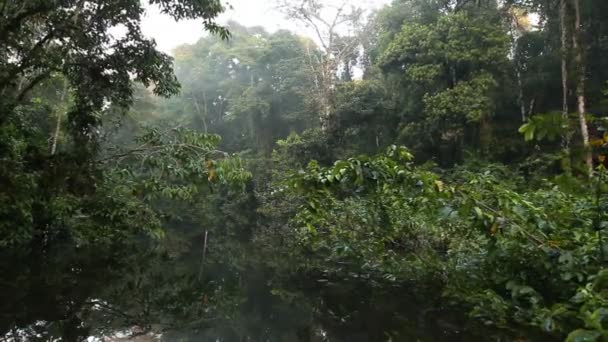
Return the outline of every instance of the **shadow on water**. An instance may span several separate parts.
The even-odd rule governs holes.
[[[122,245],[96,248],[59,247],[40,253],[30,251],[14,254],[3,252],[0,257],[0,331],[1,341],[80,341],[96,335],[99,341],[122,341],[127,338],[107,338],[119,331],[138,336],[134,341],[162,340],[167,341],[307,341],[462,341],[483,340],[463,331],[464,322],[451,318],[449,312],[439,306],[430,307],[405,288],[378,291],[365,282],[344,284],[321,283],[313,279],[300,278],[281,281],[278,288],[271,269],[253,262],[248,265],[235,266],[220,258],[210,259],[200,280],[200,258],[194,253],[184,253],[176,257],[165,250],[147,246]],[[151,332],[162,332],[162,337],[150,337]]]

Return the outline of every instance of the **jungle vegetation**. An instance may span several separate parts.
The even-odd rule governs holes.
[[[161,334],[166,341],[608,341],[607,191],[608,99],[608,2],[601,0],[397,0],[372,14],[346,1],[286,0],[276,2],[278,11],[316,32],[313,38],[282,29],[274,32],[233,22],[221,26],[215,19],[225,9],[219,0],[148,0],[174,19],[202,19],[207,35],[166,55],[140,29],[145,3],[132,0],[0,0],[0,337],[8,341],[81,341],[129,329],[132,335]],[[111,30],[119,25],[126,32],[118,38]]]

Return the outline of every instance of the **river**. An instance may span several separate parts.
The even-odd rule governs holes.
[[[364,279],[355,282],[339,283],[305,274],[286,277],[264,262],[248,257],[246,250],[231,253],[229,247],[211,249],[202,269],[199,248],[190,244],[181,254],[171,254],[148,243],[136,246],[76,247],[68,245],[51,248],[36,246],[16,254],[4,252],[0,256],[0,334],[4,341],[125,341],[250,341],[305,342],[329,341],[465,341],[484,340],[483,335],[467,331],[466,320],[451,314],[449,307],[439,303],[428,303],[425,297],[435,289],[412,289],[405,284],[389,288],[377,286]]]

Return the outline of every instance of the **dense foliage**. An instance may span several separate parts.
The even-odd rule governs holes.
[[[213,21],[224,9],[216,0],[149,0],[174,19],[200,19],[210,33],[196,43],[175,48],[172,57],[157,50],[154,41],[142,35],[140,24],[146,7],[138,1],[0,1],[0,329],[0,339],[81,341],[91,336],[162,334],[163,340],[257,341],[557,340],[598,341],[608,340],[608,270],[606,266],[608,109],[607,23],[604,0],[398,0],[370,14],[346,1],[281,1],[279,10],[316,32],[314,39],[283,30],[272,32],[231,22],[222,28]]]

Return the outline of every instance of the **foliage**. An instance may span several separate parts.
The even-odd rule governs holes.
[[[182,82],[183,90],[181,95],[164,104],[164,115],[180,119],[190,127],[205,132],[220,133],[223,138],[223,148],[236,152],[243,146],[249,145],[254,150],[270,153],[275,141],[293,131],[300,131],[310,126],[312,102],[311,95],[312,81],[305,53],[308,42],[286,31],[281,31],[271,34],[257,28],[248,29],[232,22],[230,26],[234,37],[228,42],[212,37],[201,39],[196,45],[179,47],[176,51],[176,73]]]
[[[406,23],[379,56],[379,63],[387,72],[402,73],[408,88],[417,88],[416,92],[420,95],[412,109],[424,113],[412,113],[413,118],[405,125],[404,135],[414,136],[417,131],[427,135],[424,139],[429,143],[437,145],[441,141],[457,141],[465,133],[465,129],[472,123],[479,123],[479,138],[482,149],[487,149],[487,139],[489,120],[496,109],[496,87],[508,65],[507,56],[508,38],[500,26],[493,23],[489,19],[461,13],[451,13],[438,17],[432,24]]]
[[[550,140],[555,140],[563,135],[567,131],[568,123],[564,121],[561,113],[550,113],[542,115],[536,115],[530,118],[529,121],[521,126],[518,131],[523,134],[526,141],[536,140],[540,141],[546,138]]]
[[[563,92],[561,62],[573,59],[563,53],[558,8],[543,0],[397,0],[365,19],[362,10],[348,2],[282,1],[287,15],[308,25],[317,36],[313,39],[283,30],[272,32],[231,22],[224,29],[213,21],[223,8],[217,0],[151,0],[147,2],[176,19],[199,19],[213,34],[177,48],[172,57],[156,50],[154,41],[143,36],[140,25],[146,4],[135,1],[0,1],[0,313],[0,337],[76,341],[132,328],[134,334],[161,333],[166,340],[286,341],[585,340],[607,340],[605,229],[607,225],[606,176],[606,35],[605,0],[582,0],[581,40],[585,53],[585,93]],[[577,175],[578,154],[584,152],[578,120],[564,119],[564,103],[572,107],[584,94],[595,173],[589,177]],[[581,63],[567,63],[566,87],[572,87]],[[539,14],[535,25],[529,13]],[[576,18],[566,17],[571,28]]]
[[[380,287],[392,283],[409,282],[419,286],[440,281],[444,296],[464,307],[480,325],[515,332],[525,330],[564,336],[584,324],[602,331],[595,321],[602,311],[601,293],[595,298],[593,280],[604,264],[601,237],[596,228],[604,225],[608,218],[591,190],[585,195],[574,195],[547,181],[538,189],[526,192],[523,181],[502,167],[487,167],[485,172],[460,171],[443,180],[437,174],[411,164],[412,155],[403,148],[391,147],[386,154],[370,158],[364,156],[336,162],[333,166],[324,169],[312,162],[303,174],[295,174],[285,188],[305,196],[305,203],[298,210],[292,224],[299,228],[298,244],[310,254],[309,271],[331,281],[345,281],[360,277]],[[603,182],[597,185],[604,190],[607,185]],[[605,197],[601,189],[600,202]]]

